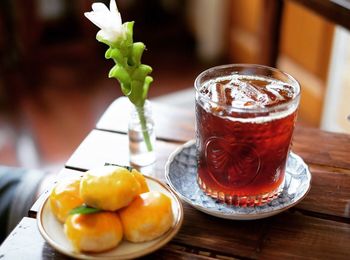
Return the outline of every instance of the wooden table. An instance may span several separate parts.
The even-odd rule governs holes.
[[[185,213],[183,226],[173,240],[161,249],[148,257],[152,258],[173,259],[181,258],[196,259],[257,259],[311,258],[318,259],[350,259],[350,135],[330,133],[297,125],[292,150],[301,156],[309,166],[312,174],[312,188],[304,200],[294,207],[278,215],[264,219],[251,221],[235,221],[221,219],[207,215],[183,203]],[[128,151],[126,130],[127,118],[122,116],[120,111],[125,111],[124,99],[118,99],[108,109],[96,126],[73,154],[59,174],[60,178],[68,174],[78,174],[82,171],[102,165],[106,162],[112,162],[124,165],[128,163]],[[158,136],[157,145],[157,162],[150,174],[164,181],[164,165],[169,155],[176,147],[194,137],[194,112],[173,108],[159,104],[153,104]],[[0,259],[65,259],[65,257],[50,247],[43,239],[37,229],[35,216],[41,202],[47,194],[43,194],[29,212],[29,217],[23,219],[0,247]]]

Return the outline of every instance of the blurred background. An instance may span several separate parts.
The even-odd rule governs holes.
[[[116,0],[124,21],[135,20],[135,41],[142,41],[148,46],[142,61],[152,66],[154,80],[149,93],[150,98],[159,98],[179,92],[192,100],[191,89],[195,78],[201,71],[211,66],[229,63],[260,63],[280,68],[296,77],[302,85],[302,97],[299,118],[300,123],[330,131],[350,133],[350,124],[346,117],[350,114],[350,55],[349,16],[350,4],[348,0],[310,1],[284,0],[147,0]],[[112,101],[122,95],[117,81],[106,78],[113,62],[103,59],[106,46],[94,40],[98,29],[83,16],[84,12],[91,10],[91,0],[0,0],[0,164],[5,165],[52,170],[60,169],[75,149],[95,125],[98,119]]]

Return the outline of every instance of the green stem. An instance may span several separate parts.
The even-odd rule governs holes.
[[[148,152],[151,152],[153,149],[149,134],[147,127],[147,124],[144,112],[144,107],[142,107],[136,106],[136,108],[139,118],[141,124],[142,134],[143,132],[143,137],[147,147]]]

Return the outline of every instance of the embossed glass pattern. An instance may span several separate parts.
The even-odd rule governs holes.
[[[269,67],[258,65],[237,64],[215,67],[205,71],[197,77],[195,84],[196,90],[196,137],[198,176],[198,184],[206,194],[218,200],[232,205],[247,206],[261,205],[277,197],[281,190],[285,175],[286,160],[289,152],[299,101],[300,86],[290,75]]]

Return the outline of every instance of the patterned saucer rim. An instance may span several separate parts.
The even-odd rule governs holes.
[[[280,213],[294,206],[304,199],[308,193],[311,187],[311,181],[312,177],[307,165],[300,156],[290,151],[289,157],[293,158],[298,162],[298,166],[302,167],[306,174],[306,181],[302,184],[306,185],[302,191],[297,199],[293,201],[288,201],[281,207],[275,208],[264,205],[268,209],[263,212],[251,213],[233,212],[235,213],[220,212],[217,210],[202,206],[195,203],[185,194],[182,194],[175,186],[170,177],[171,175],[170,167],[174,160],[176,156],[184,151],[184,149],[189,148],[195,145],[195,141],[196,140],[192,139],[180,146],[175,149],[169,156],[167,161],[165,165],[165,177],[167,182],[169,186],[181,199],[189,204],[193,207],[207,214],[217,217],[226,219],[237,220],[251,220],[260,219],[272,216]],[[231,206],[224,204],[228,207],[239,209],[248,209],[249,207],[242,208],[244,207]],[[208,196],[205,196],[209,199],[212,199]],[[258,208],[262,206],[257,206],[254,208]],[[194,184],[198,187],[198,183]],[[287,175],[287,169],[286,172]]]

